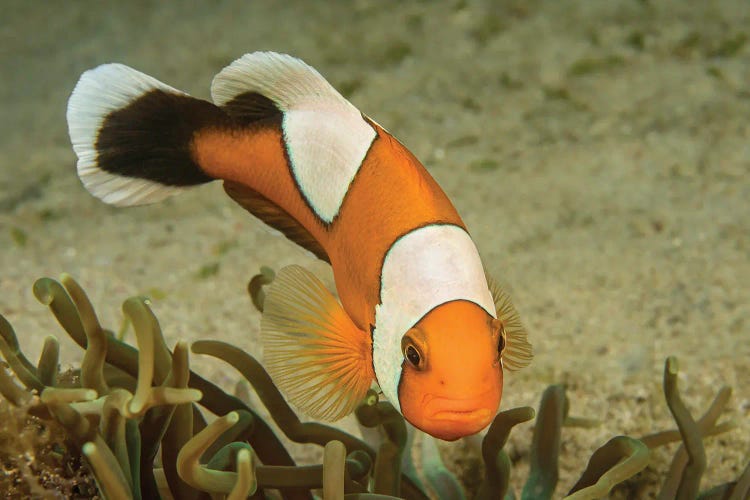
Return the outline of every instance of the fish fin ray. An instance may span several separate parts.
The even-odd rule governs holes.
[[[311,252],[320,259],[330,264],[330,259],[327,253],[320,243],[314,238],[306,228],[284,210],[264,196],[256,191],[240,183],[228,181],[224,181],[223,185],[226,193],[236,202],[253,215],[269,226],[279,231],[291,241]]]
[[[506,344],[502,356],[503,367],[513,372],[529,365],[533,357],[532,346],[528,340],[528,335],[512,302],[509,295],[499,284],[495,279],[488,275],[487,279],[490,291],[495,305],[497,318],[502,323],[502,330],[506,340]]]
[[[274,381],[293,406],[310,416],[319,420],[335,421],[351,413],[364,398],[374,379],[372,360],[372,346],[370,336],[356,326],[336,299],[314,275],[300,266],[292,265],[281,269],[267,291],[261,323],[261,331],[264,343],[264,363]],[[303,316],[314,316],[320,320],[312,324]],[[299,343],[299,336],[312,342]],[[342,367],[342,357],[346,357],[349,361]],[[331,339],[336,341],[337,347],[332,348]]]
[[[244,125],[250,125],[258,121],[269,120],[280,121],[281,116],[281,112],[276,106],[273,101],[258,92],[249,91],[237,95],[232,99],[220,107],[237,122]]]

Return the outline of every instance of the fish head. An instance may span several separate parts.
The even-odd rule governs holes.
[[[403,336],[401,345],[404,358],[398,391],[400,407],[403,415],[412,425],[437,438],[450,441],[479,432],[491,423],[497,412],[502,394],[503,378],[500,356],[503,345],[500,322],[476,304],[466,301],[453,301],[440,305],[431,311]]]

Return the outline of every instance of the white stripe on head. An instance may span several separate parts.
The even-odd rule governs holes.
[[[401,340],[404,334],[425,315],[440,304],[456,300],[465,300],[473,302],[482,307],[491,317],[496,317],[495,308],[478,252],[471,238],[462,228],[452,225],[430,225],[411,231],[396,241],[385,256],[381,276],[380,304],[376,306],[375,327],[373,334],[373,359],[376,377],[383,392],[389,401],[400,411],[398,392],[403,356],[401,349]]]
[[[214,79],[211,90],[214,103],[224,105],[243,93],[254,92],[269,98],[283,113],[283,132],[293,174],[304,197],[321,220],[330,224],[340,210],[344,198],[376,135],[375,129],[365,121],[360,112],[331,86],[319,72],[299,59],[288,55],[269,52],[256,52],[243,56],[224,69]]]

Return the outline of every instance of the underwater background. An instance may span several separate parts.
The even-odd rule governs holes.
[[[90,196],[79,183],[65,119],[66,101],[81,72],[104,62],[123,62],[197,97],[208,98],[212,76],[243,53],[264,49],[291,53],[315,67],[353,103],[395,135],[420,158],[454,202],[468,226],[489,271],[509,289],[536,351],[531,367],[507,375],[502,408],[537,404],[540,392],[550,383],[566,383],[573,413],[604,421],[597,429],[565,431],[561,465],[560,492],[570,488],[585,458],[612,434],[640,435],[674,426],[660,388],[665,356],[680,358],[682,391],[690,409],[704,408],[722,384],[734,387],[728,416],[740,422],[738,431],[707,440],[707,485],[736,478],[750,457],[750,16],[748,1],[622,1],[276,2],[33,2],[4,0],[0,28],[0,311],[15,327],[28,357],[37,358],[45,336],[60,330],[30,291],[35,278],[70,273],[87,289],[105,325],[121,324],[120,302],[129,295],[149,294],[168,343],[210,338],[228,341],[260,358],[259,317],[246,295],[247,282],[263,264],[279,268],[296,262],[313,271],[334,289],[330,269],[282,238],[274,236],[226,196],[219,184],[202,187],[152,207],[113,209]],[[212,359],[193,355],[192,369],[230,389],[238,377]],[[506,447],[521,468],[531,429],[519,426]],[[440,447],[455,468],[467,445],[460,442]],[[80,361],[81,351],[63,339],[61,359]],[[672,452],[656,450],[651,463],[663,471]],[[310,449],[296,446],[298,456]]]

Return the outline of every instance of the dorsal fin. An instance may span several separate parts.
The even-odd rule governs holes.
[[[272,119],[280,119],[281,112],[270,99],[256,92],[249,91],[236,96],[222,106],[223,110],[234,119],[244,125],[246,125],[263,120]]]
[[[357,110],[331,86],[319,72],[299,59],[285,54],[259,51],[245,55],[236,60],[215,76],[211,86],[211,93],[214,103],[219,106],[225,106],[243,94],[256,94],[267,98],[279,110],[283,112],[303,107],[316,101],[322,101],[355,110]]]
[[[311,252],[320,259],[330,264],[330,260],[325,250],[302,225],[281,208],[256,191],[246,186],[236,182],[224,181],[223,185],[226,193],[235,201],[253,215],[268,225],[284,234],[290,240]]]

